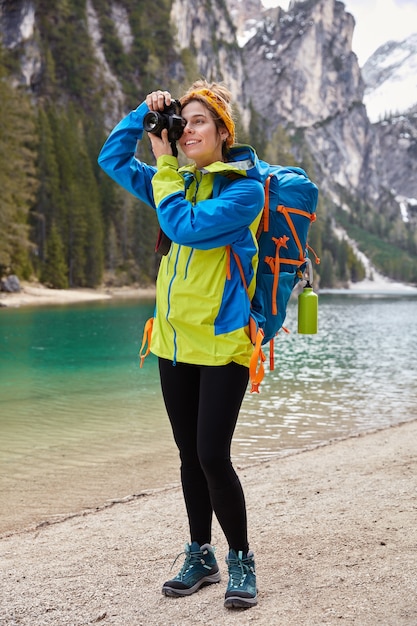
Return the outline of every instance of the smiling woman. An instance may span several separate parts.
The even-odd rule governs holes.
[[[175,578],[164,583],[161,591],[168,596],[190,595],[204,585],[219,582],[219,570],[211,543],[213,512],[217,518],[228,542],[229,581],[224,603],[227,608],[250,607],[257,603],[254,555],[249,549],[245,500],[240,481],[231,462],[231,443],[249,376],[249,365],[253,347],[249,331],[250,309],[248,295],[253,296],[258,253],[255,236],[262,212],[267,169],[250,146],[235,146],[235,128],[231,113],[231,94],[224,85],[197,80],[177,103],[168,91],[157,90],[147,95],[145,101],[116,126],[100,152],[99,161],[104,170],[120,184],[156,210],[160,226],[169,240],[169,249],[162,259],[158,273],[155,318],[148,321],[146,328],[150,351],[158,357],[160,379],[166,408],[181,460],[181,478],[189,524],[190,540],[186,545],[184,566]],[[144,122],[156,161],[156,167],[141,162],[135,156],[137,140],[143,137]],[[191,164],[180,168],[177,157],[176,140]],[[230,252],[232,245],[238,247],[242,265],[240,269]],[[151,127],[146,125],[149,116],[162,123]],[[173,137],[174,126],[178,133]]]

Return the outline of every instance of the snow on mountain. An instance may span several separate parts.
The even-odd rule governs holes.
[[[229,12],[237,29],[236,34],[239,47],[244,47],[251,37],[255,35],[258,29],[262,24],[266,8],[261,0],[227,0],[227,4]]]
[[[379,47],[366,62],[362,69],[362,75],[366,86],[364,98],[368,116],[371,122],[377,122],[386,116],[406,112],[417,103],[417,33],[400,42],[390,41]]]

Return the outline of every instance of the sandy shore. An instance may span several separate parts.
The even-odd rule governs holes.
[[[100,289],[50,289],[40,284],[26,283],[21,283],[21,292],[13,293],[0,292],[0,307],[15,308],[23,306],[55,305],[102,300],[108,300],[114,298],[150,298],[154,297],[155,291],[154,287],[145,288],[139,287],[106,288]]]
[[[256,553],[259,589],[259,605],[247,611],[229,611],[223,607],[223,596],[226,584],[225,541],[216,521],[213,536],[223,577],[222,583],[202,589],[191,597],[179,599],[164,598],[160,592],[161,583],[173,574],[171,564],[187,539],[187,527],[181,491],[178,486],[126,499],[93,512],[80,512],[60,522],[0,538],[0,625],[79,626],[98,623],[118,626],[251,625],[309,626],[351,624],[358,626],[415,626],[417,622],[417,466],[416,458],[417,420],[381,431],[360,436],[239,470],[246,492],[252,548]]]

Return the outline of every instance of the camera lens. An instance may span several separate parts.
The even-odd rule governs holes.
[[[143,126],[145,131],[153,133],[157,132],[161,123],[161,117],[159,113],[154,111],[151,111],[146,114],[144,118]]]

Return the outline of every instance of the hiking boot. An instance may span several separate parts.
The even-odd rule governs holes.
[[[162,593],[167,596],[188,596],[199,590],[203,586],[220,581],[220,573],[214,553],[214,549],[210,544],[205,544],[200,547],[196,541],[191,544],[185,544],[185,561],[180,571],[176,577],[164,583],[162,589]]]
[[[254,555],[251,550],[245,557],[240,550],[237,555],[232,548],[226,558],[229,572],[229,580],[225,596],[224,606],[227,608],[248,608],[257,604],[257,592]]]

